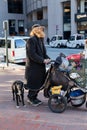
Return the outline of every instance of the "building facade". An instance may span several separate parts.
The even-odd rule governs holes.
[[[48,34],[48,0],[27,0],[27,20],[28,24],[27,25],[29,33],[33,24],[38,23],[41,25],[44,25],[45,26],[45,30],[44,30],[46,34],[45,40]]]
[[[26,10],[25,0],[2,0],[1,2],[0,13],[1,11],[0,16],[0,36],[4,36],[3,21],[8,21],[8,35],[18,35],[16,34],[21,35],[25,35],[26,31],[27,31],[26,26],[27,25],[26,22],[26,12],[25,8]]]
[[[44,26],[45,26],[45,30],[44,30],[46,35],[45,40],[46,42],[47,37],[51,38],[52,36],[56,34],[59,35],[63,35],[64,38],[69,38],[69,36],[73,34],[78,33],[86,34],[87,32],[87,0],[2,0],[1,3],[2,6],[0,8],[1,13],[0,14],[0,36],[3,36],[4,34],[3,25],[3,21],[6,20],[8,21],[8,35],[14,35],[14,33],[20,35],[28,35],[30,31],[33,24],[38,23]]]
[[[56,34],[65,36],[63,37],[65,38],[69,38],[70,35],[77,33],[83,33],[83,34],[87,33],[87,0],[27,0],[27,15],[28,25],[27,23],[28,31],[31,28],[32,24],[36,23],[40,23],[40,24],[45,26],[45,32],[47,37],[51,38],[51,37]]]

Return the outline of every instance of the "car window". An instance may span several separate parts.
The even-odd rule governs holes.
[[[56,37],[52,37],[51,41],[55,41],[56,39]]]
[[[68,39],[72,41],[75,40],[75,36],[70,36],[70,39]]]
[[[58,40],[62,40],[63,39],[62,36],[58,36]]]
[[[75,39],[79,40],[83,38],[81,36],[76,36],[78,37]]]
[[[5,40],[4,39],[0,39],[0,47],[3,48],[5,47]]]
[[[22,40],[25,40],[27,42],[29,40],[25,38]]]
[[[26,43],[21,39],[16,39],[15,42],[15,48],[24,48]]]
[[[84,39],[87,39],[87,34],[85,34]]]

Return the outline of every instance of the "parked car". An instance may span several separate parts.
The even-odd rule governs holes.
[[[67,47],[70,48],[84,48],[85,43],[85,39],[84,35],[80,34],[73,34],[75,35],[71,35],[67,42]]]
[[[0,63],[3,62],[4,62],[4,57],[3,52],[0,52]]]
[[[26,40],[30,39],[28,38],[30,37],[20,36],[14,36],[10,37],[7,37],[8,52],[8,61],[14,63],[21,63],[26,61]],[[2,50],[4,57],[5,62],[6,60],[6,52],[5,41],[5,37],[0,37],[0,53]]]
[[[66,44],[67,40],[65,38],[64,40],[62,35],[54,35],[51,39],[49,45],[52,47],[58,47],[58,48],[62,47],[66,47]]]

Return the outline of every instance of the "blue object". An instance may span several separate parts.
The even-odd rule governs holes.
[[[84,93],[82,90],[78,89],[79,90],[75,90],[71,92],[70,91],[70,96],[73,97],[77,97],[83,95]]]

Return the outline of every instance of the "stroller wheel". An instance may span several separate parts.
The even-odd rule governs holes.
[[[67,106],[67,101],[66,100],[62,95],[58,94],[53,94],[55,95],[51,95],[48,101],[48,105],[52,112],[58,113],[62,113],[64,110],[65,112],[65,110]]]

